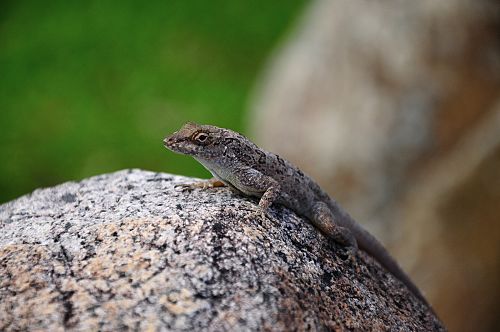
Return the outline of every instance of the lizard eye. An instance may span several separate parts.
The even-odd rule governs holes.
[[[195,140],[202,143],[206,141],[208,138],[208,134],[201,132],[202,133],[198,133],[192,138]]]

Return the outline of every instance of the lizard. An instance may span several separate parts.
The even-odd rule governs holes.
[[[358,223],[310,177],[290,162],[273,153],[263,150],[240,133],[211,125],[201,125],[188,121],[181,129],[166,137],[163,141],[165,147],[173,152],[191,156],[211,172],[214,178],[206,181],[188,185],[188,187],[198,187],[205,188],[225,185],[244,195],[258,198],[260,211],[266,212],[274,202],[283,205],[297,214],[307,219],[328,238],[355,251],[360,248],[371,256],[400,281],[419,299],[432,310],[426,299],[415,285],[381,243]]]

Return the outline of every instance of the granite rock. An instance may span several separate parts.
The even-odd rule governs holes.
[[[126,170],[39,190],[0,206],[0,331],[30,330],[171,330],[182,331],[265,330],[270,331],[299,330],[439,331],[444,329],[439,320],[400,283],[362,251],[349,259],[344,249],[328,241],[307,222],[283,207],[275,206],[265,218],[259,213],[255,200],[240,196],[225,188],[188,191],[179,190],[174,185],[189,182],[195,179],[139,170]]]

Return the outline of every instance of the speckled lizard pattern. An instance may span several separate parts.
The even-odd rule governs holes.
[[[341,244],[349,246],[354,249],[358,247],[373,257],[392,274],[400,280],[421,300],[428,305],[425,299],[418,289],[390,255],[380,242],[360,225],[320,188],[318,184],[294,165],[275,154],[263,150],[242,135],[234,131],[209,125],[200,125],[190,122],[184,125],[181,129],[164,139],[164,145],[169,149],[175,152],[192,156],[213,174],[215,178],[202,184],[194,184],[202,187],[222,185],[218,180],[224,184],[246,195],[260,198],[259,205],[262,211],[266,211],[273,203],[281,204],[309,220],[326,236]]]

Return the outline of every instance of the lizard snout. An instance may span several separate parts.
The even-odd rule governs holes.
[[[164,138],[163,143],[166,145],[171,145],[178,141],[178,139],[175,134],[175,133],[173,134],[168,136]]]
[[[175,133],[171,135],[164,138],[163,142],[165,147],[169,148],[170,149],[174,148],[180,144],[185,139],[180,138]]]
[[[168,148],[172,147],[175,143],[176,141],[174,137],[172,136],[167,136],[169,137],[165,137],[163,141],[164,146]]]

